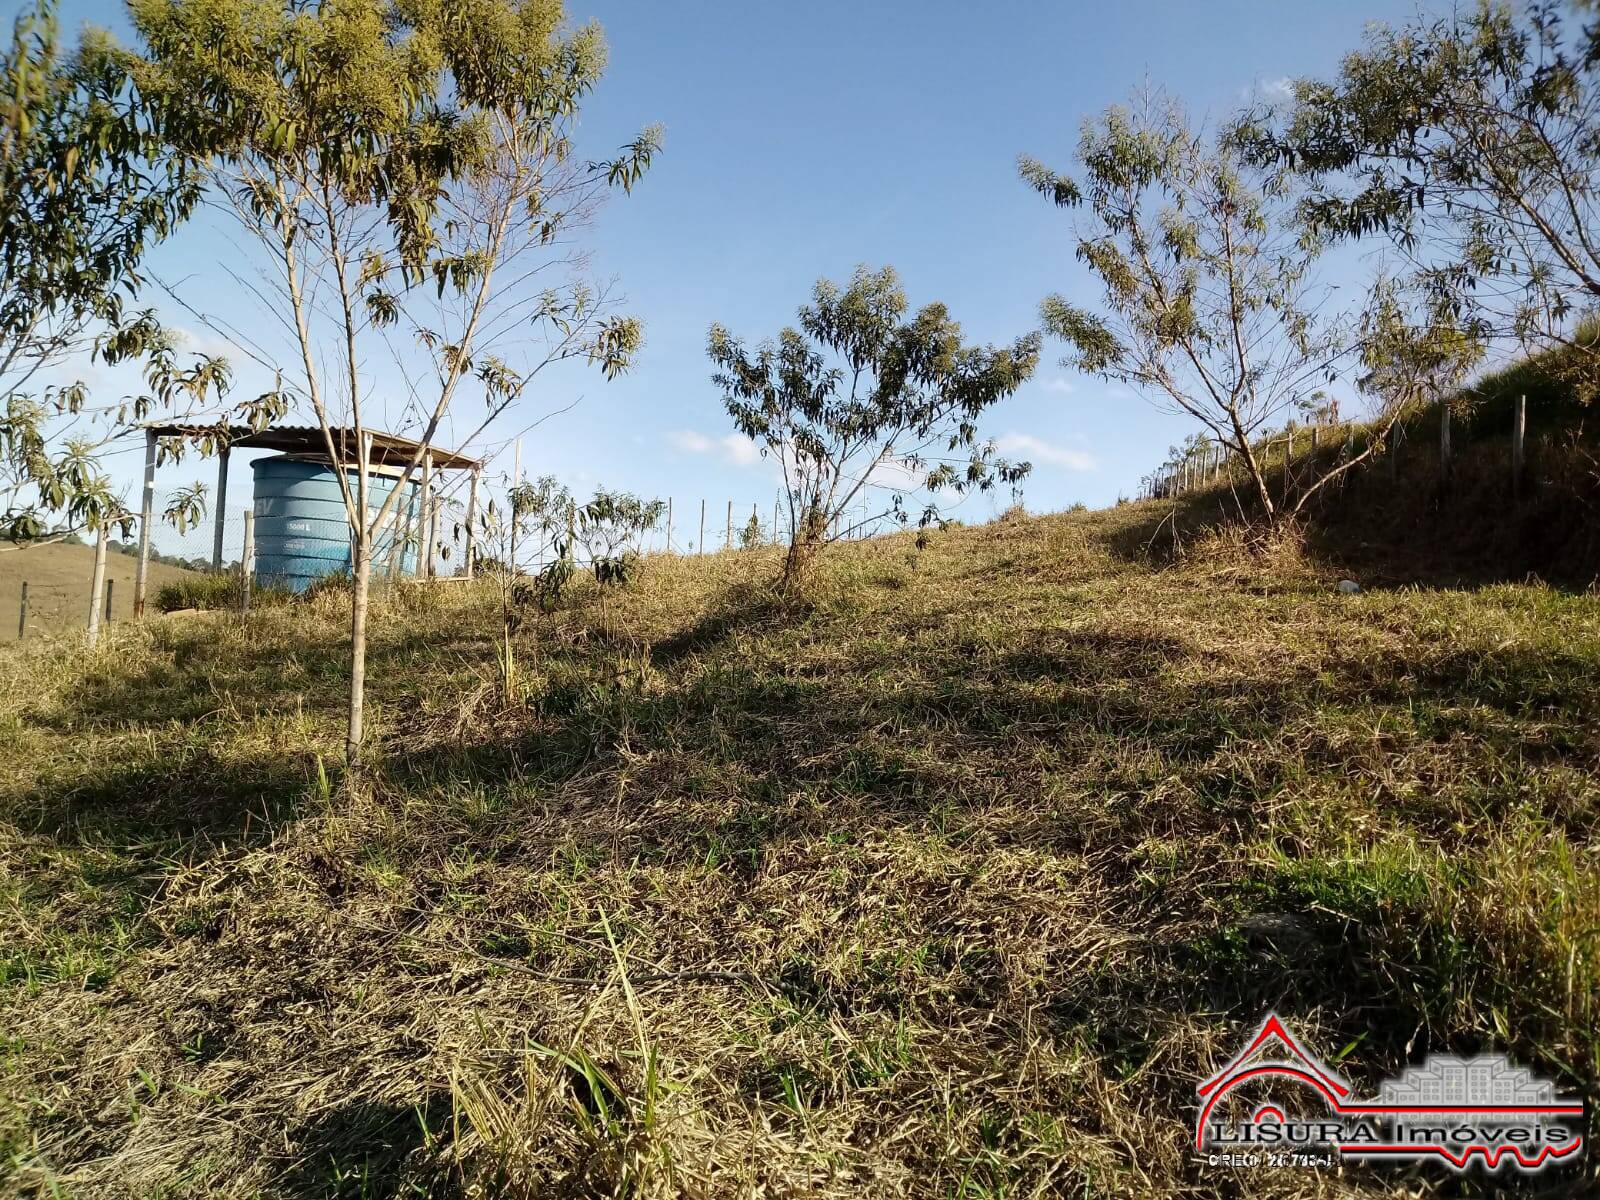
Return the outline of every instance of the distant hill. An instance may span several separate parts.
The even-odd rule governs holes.
[[[17,639],[21,583],[29,584],[28,635],[35,636],[83,628],[86,622],[94,553],[89,545],[56,543],[15,549],[0,549],[0,642]],[[131,619],[137,558],[119,551],[107,554],[106,579],[112,582],[113,621]],[[156,591],[164,584],[190,576],[196,572],[153,560],[149,565],[148,590],[152,607]]]

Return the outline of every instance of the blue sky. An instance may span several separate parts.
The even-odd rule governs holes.
[[[645,0],[569,0],[575,19],[598,18],[612,50],[608,75],[583,109],[581,152],[599,157],[654,121],[666,126],[665,151],[632,196],[611,200],[589,236],[595,275],[614,279],[646,326],[647,345],[634,372],[608,385],[594,372],[563,370],[546,376],[507,430],[582,400],[523,439],[524,471],[556,474],[582,492],[599,483],[674,499],[681,515],[704,499],[771,511],[775,471],[730,435],[703,349],[713,320],[754,341],[790,322],[819,275],[842,280],[857,263],[895,265],[914,305],[942,299],[974,340],[1005,341],[1036,326],[1038,300],[1052,291],[1089,303],[1096,293],[1071,251],[1071,216],[1055,210],[1016,179],[1019,151],[1068,168],[1079,124],[1147,79],[1181,97],[1196,115],[1218,117],[1289,76],[1329,73],[1371,20],[1404,20],[1416,6],[1376,0],[1345,4],[1221,0],[1124,4],[1014,3],[662,3]],[[1106,504],[1136,489],[1139,478],[1193,427],[1126,393],[1059,369],[1060,346],[1049,344],[1037,378],[986,417],[982,430],[1036,466],[1024,494],[1030,509]],[[239,252],[203,222],[158,252],[157,269],[184,277],[183,293],[196,307],[258,322],[216,261]],[[64,0],[66,25],[92,20],[124,29],[118,6]],[[985,518],[1006,497],[974,499],[953,511],[969,519]],[[176,468],[161,477],[162,491],[208,470]],[[230,499],[248,496],[247,475],[235,474]],[[193,319],[162,303],[174,323],[193,329]],[[262,381],[242,364],[241,390]],[[132,472],[134,455],[122,455],[117,470]]]

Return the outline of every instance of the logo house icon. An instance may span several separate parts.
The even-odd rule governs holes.
[[[1252,1080],[1274,1077],[1308,1085],[1321,1095],[1330,1108],[1334,1110],[1351,1095],[1351,1086],[1304,1049],[1275,1013],[1271,1012],[1253,1037],[1235,1057],[1196,1089],[1203,1102],[1196,1128],[1196,1149],[1204,1148],[1209,1118],[1223,1098],[1239,1086]],[[1276,1046],[1278,1057],[1257,1057],[1270,1046]]]

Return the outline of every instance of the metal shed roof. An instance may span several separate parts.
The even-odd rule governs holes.
[[[257,432],[248,426],[234,426],[229,431],[230,448],[275,450],[287,453],[315,456],[328,462],[328,441],[320,426],[274,426]],[[372,447],[370,463],[374,466],[402,466],[411,462],[422,442],[377,430],[368,430]],[[479,460],[434,445],[429,447],[435,469],[473,469],[483,465]],[[352,465],[359,460],[355,430],[351,427],[338,427],[331,431],[333,444],[340,461]],[[158,437],[180,437],[215,431],[214,427],[178,424],[150,424],[145,427]]]

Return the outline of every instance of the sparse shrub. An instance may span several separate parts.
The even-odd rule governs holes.
[[[665,511],[665,503],[657,498],[647,501],[631,493],[608,491],[602,488],[597,491],[593,499],[577,511],[574,536],[586,551],[596,583],[602,588],[625,585],[636,577],[641,558],[638,548],[639,540],[644,532],[654,527]]]
[[[212,610],[238,608],[242,599],[239,575],[232,572],[218,572],[192,575],[163,585],[156,594],[156,605],[163,613],[189,609]]]
[[[753,511],[750,517],[740,532],[740,549],[745,550],[751,550],[759,548],[764,542],[764,531],[757,514]]]

